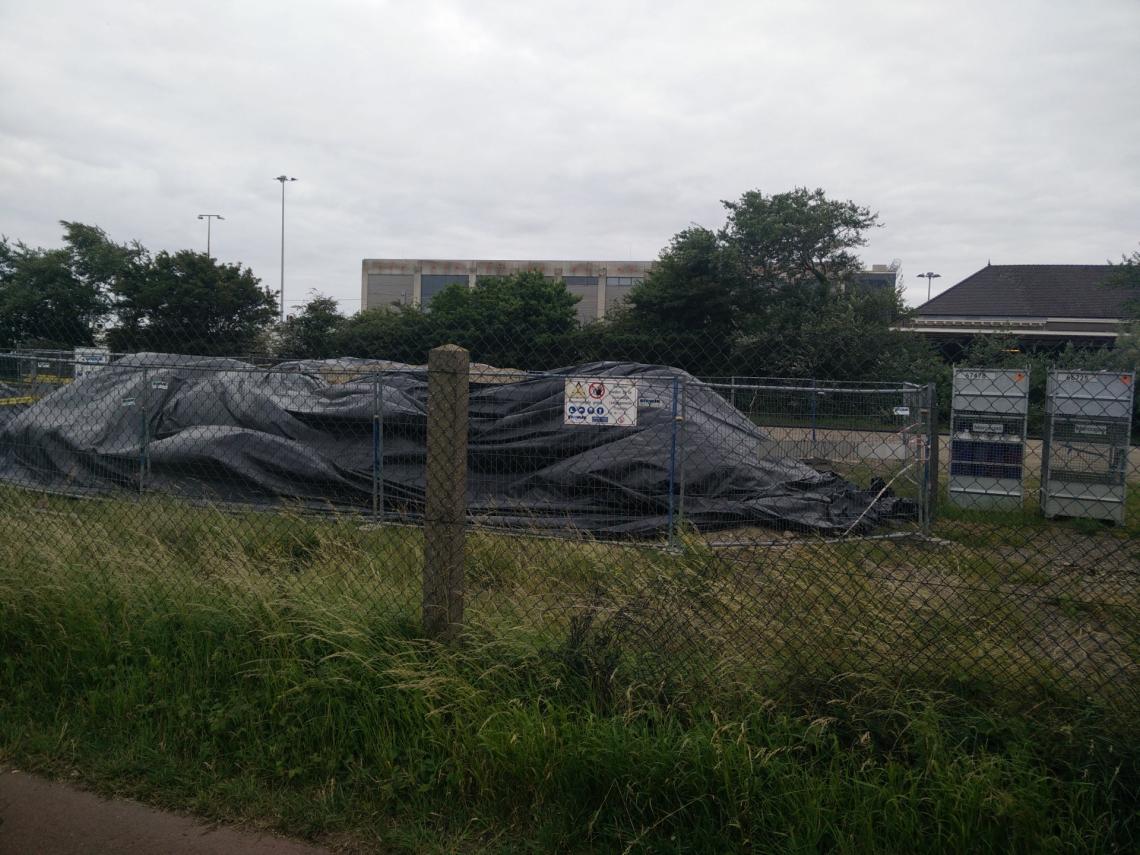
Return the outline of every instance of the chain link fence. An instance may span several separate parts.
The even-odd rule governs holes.
[[[609,692],[632,680],[663,686],[737,680],[772,687],[860,672],[941,687],[974,686],[1015,698],[1060,696],[1128,706],[1140,697],[1140,464],[1133,447],[1133,373],[1060,371],[1050,374],[1044,413],[1032,414],[1027,369],[955,370],[949,397],[929,382],[695,376],[677,368],[601,361],[542,371],[468,363],[467,351],[442,347],[425,367],[371,359],[287,361],[29,351],[0,356],[0,513],[7,544],[95,578],[157,572],[165,585],[262,590],[314,604],[349,603],[366,619],[437,637],[510,636],[588,669]]]

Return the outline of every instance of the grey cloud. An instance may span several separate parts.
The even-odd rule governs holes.
[[[99,223],[118,239],[137,238],[154,249],[202,245],[201,210],[226,214],[213,235],[218,257],[248,263],[268,284],[277,282],[280,188],[271,178],[284,170],[302,179],[287,189],[287,287],[291,301],[316,288],[356,305],[362,256],[652,257],[689,221],[715,226],[723,219],[718,200],[757,187],[769,192],[814,185],[880,210],[884,223],[863,253],[867,263],[901,258],[907,274],[936,269],[950,285],[986,262],[1098,262],[1136,248],[1140,240],[1139,53],[1140,6],[1130,0],[951,4],[790,2],[338,2],[325,4],[42,2],[7,5],[0,14],[0,232],[35,243],[56,244],[59,218]],[[912,300],[924,295],[925,284],[910,277]]]

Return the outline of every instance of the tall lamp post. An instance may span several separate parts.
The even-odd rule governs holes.
[[[935,273],[927,271],[929,272],[917,274],[917,278],[927,278],[928,284],[928,294],[927,301],[929,302],[931,298],[931,290],[932,280],[935,278],[941,278],[940,274]]]
[[[196,219],[201,220],[205,219],[207,222],[207,255],[209,259],[211,256],[211,225],[213,219],[224,220],[225,218],[219,214],[199,214]]]
[[[298,181],[295,177],[291,177],[283,174],[278,176],[274,180],[281,182],[281,240],[280,263],[280,317],[282,324],[285,320],[284,281],[285,228],[285,187],[286,183]]]

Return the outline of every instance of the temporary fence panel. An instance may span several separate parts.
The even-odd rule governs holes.
[[[956,369],[953,378],[950,436],[949,500],[957,507],[1012,510],[1022,507],[1024,494],[1024,458],[1028,407],[1029,369]]]
[[[678,424],[674,415],[680,412],[681,384],[679,374],[600,363],[560,372],[505,372],[473,366],[471,371],[470,424],[468,476],[470,521],[474,526],[534,534],[663,543],[672,540],[680,513],[681,482],[678,472]]]
[[[1051,371],[1048,376],[1041,501],[1046,517],[1079,517],[1107,520],[1120,524],[1124,522],[1127,489],[1126,482],[1135,373],[1113,372]]]
[[[929,529],[935,477],[932,467],[933,432],[931,423],[933,388],[909,383],[889,384],[830,383],[822,380],[734,377],[706,383],[726,398],[759,429],[763,438],[755,452],[762,460],[791,459],[822,473],[836,472],[854,487],[864,492],[867,505],[881,509],[897,497],[901,499],[887,515],[895,526]],[[865,532],[862,522],[837,527],[833,533]],[[700,448],[693,448],[691,455],[702,455]]]

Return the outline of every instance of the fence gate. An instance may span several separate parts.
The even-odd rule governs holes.
[[[1042,482],[1042,508],[1046,517],[1083,517],[1124,523],[1127,465],[1135,373],[1051,371],[1048,378]]]
[[[1028,406],[1029,374],[1028,369],[954,369],[952,397],[949,487],[949,501],[958,507],[1015,510],[1023,504],[1023,468]]]

